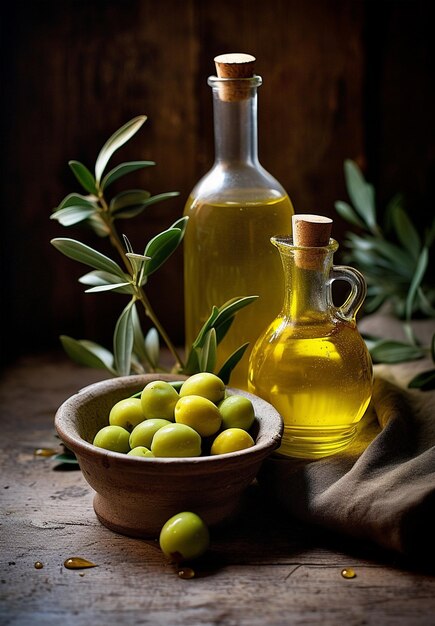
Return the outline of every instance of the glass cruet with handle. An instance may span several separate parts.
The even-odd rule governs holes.
[[[362,273],[348,266],[333,266],[333,256],[339,244],[330,237],[332,222],[329,218],[315,215],[294,215],[293,220],[293,237],[275,236],[270,240],[278,248],[284,270],[285,293],[282,310],[258,339],[251,353],[249,367],[249,390],[270,402],[283,415],[284,433],[278,455],[303,458],[316,458],[335,453],[346,448],[356,434],[356,428],[371,399],[373,372],[371,359],[366,345],[357,328],[356,315],[366,296],[366,283]],[[351,291],[343,305],[335,306],[332,295],[332,284],[336,281],[347,281]]]

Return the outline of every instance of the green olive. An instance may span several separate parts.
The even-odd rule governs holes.
[[[220,428],[222,418],[219,410],[213,402],[203,397],[196,395],[188,395],[180,398],[175,407],[175,419],[176,423],[187,425],[196,430],[202,437],[206,437],[215,434]]]
[[[97,432],[93,441],[93,445],[97,447],[106,449],[115,452],[126,453],[130,450],[129,441],[130,433],[125,429],[117,425],[110,425],[104,427]]]
[[[213,373],[203,372],[190,376],[183,384],[180,390],[180,397],[195,395],[206,398],[212,402],[217,403],[223,399],[225,395],[225,385],[221,379]]]
[[[127,455],[140,457],[154,457],[153,453],[149,449],[144,446],[139,446],[132,448],[127,454]]]
[[[240,428],[247,431],[251,428],[255,418],[254,408],[252,402],[247,397],[236,395],[226,397],[219,405],[219,410],[222,417],[222,429],[235,428]]]
[[[142,409],[146,419],[150,419],[159,418],[174,422],[174,408],[179,398],[177,391],[168,382],[156,380],[146,385],[142,392],[141,397]]]
[[[223,431],[217,435],[211,447],[211,455],[218,455],[246,449],[255,445],[255,443],[251,435],[244,430],[239,428],[230,428]]]
[[[112,408],[109,415],[109,421],[110,425],[117,425],[122,427],[131,432],[135,426],[142,422],[145,418],[144,413],[143,415],[141,400],[138,398],[129,397],[119,401]]]
[[[130,447],[134,448],[138,446],[144,446],[147,448],[151,449],[152,441],[155,434],[159,429],[172,423],[168,420],[160,419],[149,419],[143,421],[134,428],[130,436],[129,443]]]
[[[187,560],[191,560],[197,558],[205,553],[209,547],[210,542],[209,531],[203,520],[196,514],[192,512],[182,512],[173,516],[165,523],[160,532],[159,541],[161,549],[166,556],[177,563]]]
[[[191,457],[200,456],[201,452],[201,437],[195,430],[188,426],[183,424],[170,424],[159,429],[155,434],[152,443],[151,450],[156,457]]]

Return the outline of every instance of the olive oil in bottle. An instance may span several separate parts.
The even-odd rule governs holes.
[[[189,216],[184,242],[184,277],[186,345],[189,347],[214,306],[220,306],[231,298],[255,295],[260,297],[238,314],[233,324],[218,349],[218,368],[242,343],[251,342],[244,357],[233,372],[230,382],[232,386],[246,389],[249,354],[258,336],[279,311],[283,295],[283,281],[281,264],[270,243],[271,235],[291,232],[292,204],[284,189],[259,163],[257,153],[257,88],[262,82],[260,77],[253,74],[252,64],[255,59],[249,55],[223,55],[215,59],[218,76],[208,78],[213,93],[215,141],[215,161],[213,167],[197,184],[187,202],[184,214]]]
[[[363,276],[352,268],[332,265],[333,255],[339,246],[329,235],[320,246],[317,242],[307,245],[295,244],[289,237],[276,237],[271,240],[280,252],[284,269],[286,288],[282,310],[257,341],[251,354],[249,369],[249,390],[272,404],[282,415],[284,422],[284,433],[278,454],[293,457],[314,458],[329,455],[345,448],[355,436],[357,424],[362,417],[370,401],[372,390],[372,362],[366,346],[357,329],[355,317],[365,297],[366,287]],[[334,280],[344,280],[350,284],[351,292],[345,303],[337,308],[332,302],[331,285]],[[296,215],[294,219],[293,232],[297,233],[298,223],[302,221],[316,234],[316,226],[331,223],[321,216]]]

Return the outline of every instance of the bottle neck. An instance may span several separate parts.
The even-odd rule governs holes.
[[[257,88],[261,81],[260,77],[255,77],[251,79],[221,79],[210,77],[208,83],[212,86],[213,96],[215,154],[215,161],[220,164],[235,163],[241,165],[258,165],[257,125]]]
[[[279,249],[283,266],[285,281],[285,293],[282,314],[294,321],[304,321],[308,323],[314,323],[323,319],[330,314],[331,307],[333,307],[330,284],[330,273],[333,261],[333,254],[337,247],[336,242],[328,246],[320,248],[305,248],[295,247],[287,242],[283,244],[283,239],[273,238],[273,242]]]
[[[327,276],[323,270],[316,270],[300,268],[287,257],[283,262],[285,273],[285,294],[283,308],[283,313],[294,321],[303,319],[307,321],[320,317],[324,317],[327,313],[329,309],[329,302],[327,284]]]

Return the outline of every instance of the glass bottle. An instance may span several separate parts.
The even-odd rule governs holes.
[[[332,238],[327,245],[313,247],[295,246],[290,237],[272,237],[271,241],[279,250],[285,274],[285,296],[281,312],[258,339],[251,354],[249,369],[249,390],[270,402],[282,415],[284,422],[284,434],[278,454],[291,457],[314,458],[329,455],[345,448],[356,434],[356,427],[370,401],[372,389],[372,362],[365,344],[357,329],[355,317],[365,297],[366,285],[363,276],[357,271],[346,266],[333,266],[333,255],[339,244]],[[350,284],[351,290],[346,302],[337,308],[332,301],[332,282],[342,279]]]
[[[217,369],[242,344],[249,341],[250,345],[243,358],[233,372],[230,381],[232,386],[246,389],[249,352],[260,333],[279,310],[283,295],[282,271],[279,260],[270,245],[270,238],[274,233],[290,233],[293,207],[283,187],[259,164],[257,150],[257,89],[262,83],[262,78],[253,74],[240,79],[235,71],[232,78],[211,76],[208,80],[213,92],[215,160],[211,169],[195,186],[187,202],[184,213],[189,218],[184,241],[184,275],[186,344],[188,348],[209,316],[213,305],[220,306],[233,297],[259,295],[258,299],[239,312],[224,340],[219,344]],[[231,70],[246,69],[246,62],[230,62]],[[227,64],[218,62],[219,56],[216,61],[219,74]],[[233,55],[224,55],[226,60]]]

